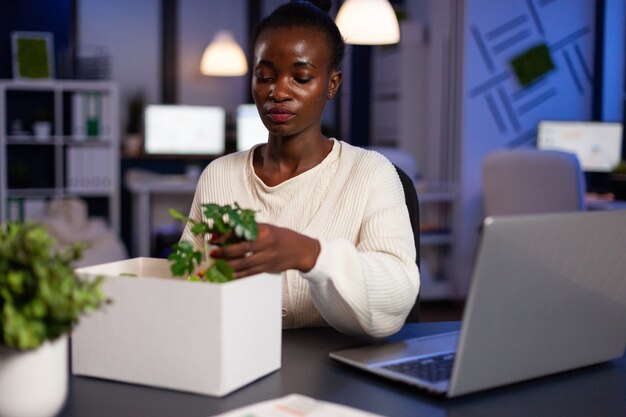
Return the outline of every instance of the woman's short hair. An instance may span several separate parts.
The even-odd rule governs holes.
[[[267,29],[280,28],[303,27],[313,28],[325,33],[331,47],[330,64],[332,69],[338,69],[344,56],[345,48],[345,43],[338,28],[328,13],[331,6],[331,1],[327,0],[292,0],[292,1],[277,8],[271,14],[260,21],[256,26],[253,37],[253,45],[256,45],[257,40],[261,33]]]

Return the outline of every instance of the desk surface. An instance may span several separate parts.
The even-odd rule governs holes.
[[[315,398],[352,406],[391,417],[414,416],[568,416],[626,416],[626,358],[608,363],[556,375],[451,400],[434,397],[399,383],[388,381],[336,362],[328,358],[328,351],[364,345],[366,340],[343,335],[329,328],[284,331],[281,369],[223,398],[216,398],[83,377],[71,377],[70,395],[60,417],[114,417],[166,416],[205,417],[264,400],[281,397],[291,393],[299,393]],[[390,339],[397,340],[458,329],[459,323],[412,323]]]

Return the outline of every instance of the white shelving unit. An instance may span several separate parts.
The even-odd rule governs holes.
[[[450,182],[419,181],[416,185],[420,206],[420,221],[422,225],[420,234],[421,296],[425,300],[449,299],[453,291],[452,282],[450,278],[454,241],[452,228],[451,215],[457,196],[455,184]]]
[[[104,207],[105,217],[116,232],[120,232],[119,155],[118,90],[114,83],[105,81],[78,81],[70,80],[30,81],[0,80],[0,218],[2,222],[22,216],[28,218],[30,213],[53,197],[75,196],[86,199],[89,207]],[[50,135],[34,135],[33,123],[43,115],[51,123]]]

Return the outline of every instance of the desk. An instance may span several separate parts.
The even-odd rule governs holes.
[[[160,194],[174,194],[193,195],[197,184],[197,178],[184,175],[161,175],[139,170],[129,170],[125,177],[125,185],[133,195],[132,210],[132,224],[136,226],[133,230],[132,240],[133,246],[133,257],[150,257],[151,219],[151,200],[153,195]]]
[[[298,393],[318,399],[345,404],[391,417],[416,416],[524,416],[568,416],[626,416],[626,358],[603,364],[451,400],[438,398],[341,364],[328,358],[328,351],[363,345],[366,340],[343,335],[330,328],[287,330],[283,332],[282,368],[275,372],[221,399],[83,377],[71,377],[70,397],[59,417],[174,417],[205,417],[264,400],[281,397],[291,393]],[[389,340],[398,340],[459,329],[459,322],[409,324]]]

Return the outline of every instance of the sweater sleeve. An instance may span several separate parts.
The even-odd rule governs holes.
[[[375,337],[383,337],[396,332],[401,328],[416,299],[419,288],[419,273],[415,260],[416,253],[412,231],[401,183],[393,166],[386,163],[373,177],[367,200],[357,245],[345,239],[320,239],[321,250],[314,268],[301,276],[309,281],[311,297],[317,309],[328,323],[342,332],[350,334],[364,334]]]

